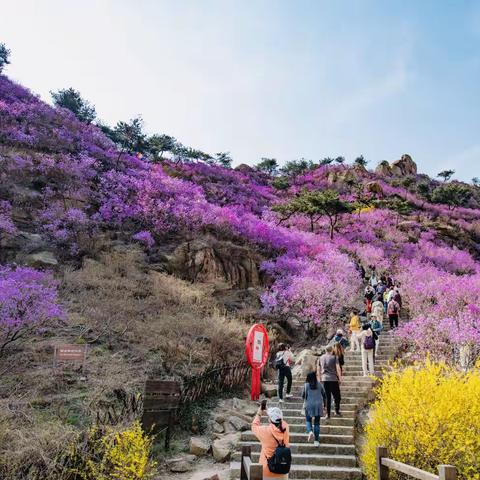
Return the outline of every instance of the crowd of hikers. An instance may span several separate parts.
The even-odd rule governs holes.
[[[303,407],[309,443],[313,441],[315,447],[320,445],[320,419],[327,421],[331,418],[333,397],[334,415],[341,417],[341,387],[345,362],[344,353],[348,348],[350,352],[361,351],[363,377],[374,375],[375,365],[375,357],[378,351],[385,318],[388,317],[390,329],[398,328],[402,302],[399,285],[395,284],[392,278],[385,275],[378,276],[374,266],[369,267],[368,273],[359,265],[359,270],[366,283],[363,309],[353,309],[350,313],[350,318],[345,328],[349,333],[349,337],[341,327],[334,334],[329,336],[325,352],[319,359],[315,369],[307,374],[301,395],[304,401]],[[289,344],[280,344],[274,360],[274,367],[278,372],[278,389],[279,407],[266,408],[266,401],[262,402],[252,424],[252,430],[261,443],[260,462],[263,466],[263,479],[275,478],[288,479],[291,462],[291,455],[289,447],[289,425],[284,421],[281,407],[285,398],[292,397],[292,367],[294,363],[294,357]],[[267,425],[261,425],[261,418],[265,414],[269,420]]]

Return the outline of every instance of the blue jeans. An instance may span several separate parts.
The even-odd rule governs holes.
[[[315,441],[319,441],[320,429],[320,416],[315,416],[314,418],[313,416],[314,422],[313,430]],[[307,433],[310,433],[312,430],[312,417],[308,415],[306,415],[306,421]]]

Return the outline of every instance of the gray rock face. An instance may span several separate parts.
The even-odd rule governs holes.
[[[252,252],[246,248],[223,241],[219,241],[211,237],[206,237],[181,244],[175,251],[170,262],[170,268],[181,276],[191,281],[197,281],[207,283],[223,282],[231,287],[245,289],[261,285],[258,266],[261,260]]]
[[[54,267],[58,265],[58,261],[52,252],[48,251],[43,251],[27,255],[24,259],[24,263],[29,266],[36,268]]]

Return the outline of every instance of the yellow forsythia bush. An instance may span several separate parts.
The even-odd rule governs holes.
[[[76,452],[77,463],[78,467],[73,470],[84,480],[147,480],[153,477],[156,464],[150,458],[153,438],[145,434],[138,420],[131,427],[119,431],[109,428],[103,433],[94,428],[90,431],[87,452],[82,455]]]
[[[428,361],[424,364],[411,366],[403,369],[398,368],[387,374],[377,390],[377,400],[373,406],[371,419],[366,430],[366,442],[362,457],[362,461],[369,480],[376,480],[376,446],[388,447],[389,457],[438,475],[437,465],[448,464],[456,466],[459,472],[459,480],[480,480],[480,368],[464,373],[446,365]],[[392,472],[390,479],[401,478]]]

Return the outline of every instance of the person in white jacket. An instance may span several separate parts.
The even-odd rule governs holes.
[[[367,377],[369,375],[374,375],[374,358],[375,344],[378,337],[371,329],[370,324],[366,324],[362,326],[362,331],[360,334],[361,351],[362,361],[362,368],[364,377]]]
[[[372,304],[372,310],[371,317],[376,317],[376,318],[383,326],[384,312],[384,306],[381,295],[376,295],[378,296],[374,298],[374,302]]]

